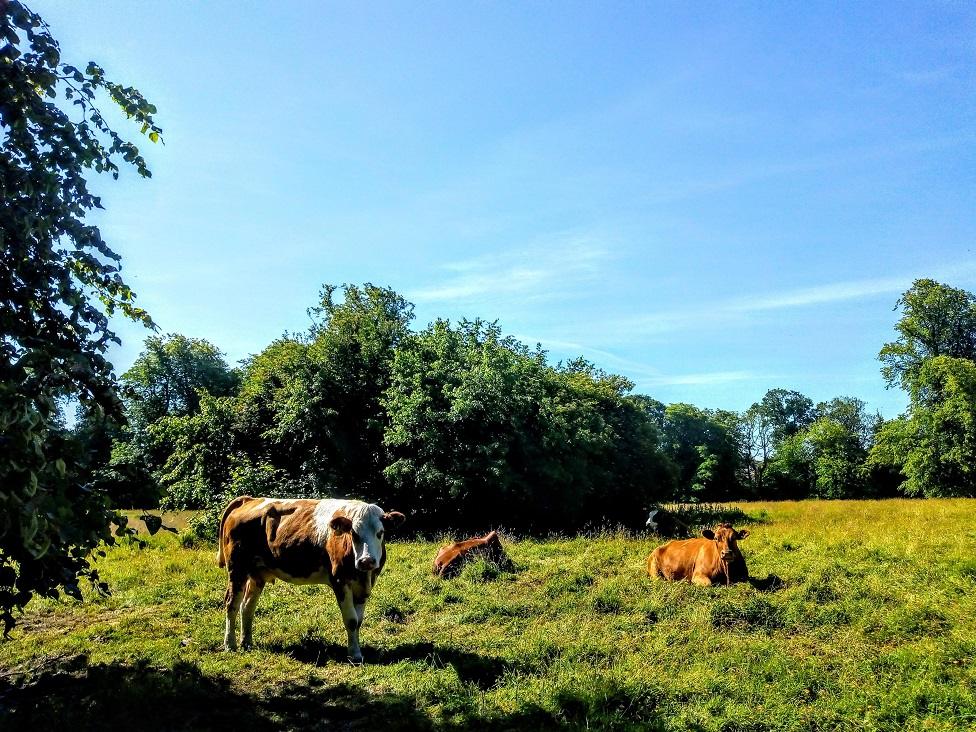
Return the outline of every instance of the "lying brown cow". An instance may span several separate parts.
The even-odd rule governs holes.
[[[227,568],[229,580],[225,599],[226,619],[224,645],[227,650],[236,649],[235,622],[240,610],[241,644],[245,649],[252,645],[253,618],[257,602],[266,583],[279,579],[296,584],[318,583],[332,585],[347,630],[349,659],[355,662],[363,661],[358,634],[367,600],[386,560],[385,527],[398,527],[406,518],[399,512],[385,512],[377,505],[351,500],[327,499],[323,500],[255,498],[244,496],[232,500],[224,511],[219,530],[218,566]]]
[[[476,557],[482,557],[506,569],[511,567],[511,562],[506,554],[496,531],[492,531],[485,536],[457,542],[442,547],[438,552],[433,564],[434,574],[446,579],[456,576],[461,570],[465,562]]]
[[[746,538],[749,534],[748,530],[736,531],[729,523],[721,523],[712,530],[706,529],[702,531],[703,538],[671,541],[655,549],[646,561],[650,577],[672,580],[687,580],[700,585],[709,585],[720,582],[727,584],[748,579],[748,572],[745,561],[737,545],[738,540]]]

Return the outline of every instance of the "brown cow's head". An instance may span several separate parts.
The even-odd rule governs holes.
[[[506,570],[511,568],[512,564],[505,551],[497,531],[493,530],[483,538],[484,556],[490,561],[497,565],[501,568]]]
[[[337,534],[351,533],[356,570],[364,571],[376,569],[383,560],[386,534],[386,529],[394,529],[403,523],[405,516],[398,511],[386,512],[374,504],[360,504],[363,510],[351,511],[352,516],[337,512],[329,522],[330,529]]]
[[[749,534],[748,530],[735,530],[730,523],[723,523],[716,526],[714,530],[704,529],[701,534],[706,538],[716,542],[722,561],[728,561],[742,556],[737,545],[737,541],[746,538]]]

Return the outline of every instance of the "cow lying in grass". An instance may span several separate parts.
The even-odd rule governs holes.
[[[478,557],[482,557],[504,569],[510,569],[512,564],[505,552],[496,531],[492,531],[483,537],[474,538],[449,544],[439,549],[433,564],[433,573],[445,579],[453,577],[459,574],[465,562]]]
[[[701,538],[671,541],[655,549],[646,561],[650,577],[671,580],[688,580],[700,586],[748,580],[748,572],[745,561],[736,542],[749,536],[748,530],[737,531],[729,523],[721,523],[714,530],[704,529]]]
[[[228,568],[228,584],[225,600],[226,619],[224,645],[227,650],[236,649],[235,624],[240,611],[241,646],[248,649],[252,644],[253,619],[257,602],[266,583],[279,579],[296,584],[330,584],[335,594],[347,632],[349,659],[355,662],[363,662],[358,634],[367,601],[386,560],[386,529],[398,527],[405,518],[400,512],[385,512],[377,505],[352,500],[324,499],[320,500],[256,498],[245,496],[232,500],[224,511],[219,530],[218,566]]]

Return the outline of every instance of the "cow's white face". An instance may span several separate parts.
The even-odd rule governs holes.
[[[387,526],[396,527],[406,518],[399,512],[384,513],[378,505],[358,503],[358,505],[338,505],[329,523],[331,530],[338,533],[350,533],[354,558],[354,566],[361,571],[370,571],[380,566],[383,556]]]
[[[657,524],[655,520],[656,515],[659,513],[659,509],[655,509],[650,511],[645,526],[652,531],[657,529]]]
[[[353,521],[351,533],[355,560],[355,566],[357,570],[366,571],[374,569],[379,566],[383,556],[385,537],[385,530],[382,520],[382,509],[375,505],[371,505],[365,515]]]

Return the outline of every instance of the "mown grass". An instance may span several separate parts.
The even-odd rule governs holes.
[[[355,668],[345,662],[344,631],[329,589],[275,584],[264,593],[256,618],[256,651],[230,654],[220,651],[224,578],[209,547],[183,548],[178,537],[162,532],[141,548],[134,544],[111,549],[99,565],[114,594],[80,602],[35,602],[0,654],[0,729],[48,729],[69,719],[74,729],[100,729],[123,723],[145,729],[458,729],[861,730],[964,730],[976,725],[976,500],[897,501],[739,504],[745,514],[765,517],[742,544],[754,583],[712,588],[651,581],[645,574],[645,557],[660,540],[613,535],[560,539],[506,541],[517,571],[504,573],[482,562],[471,563],[456,580],[444,581],[430,575],[436,542],[391,542],[389,565],[368,607],[362,635],[367,665]]]

